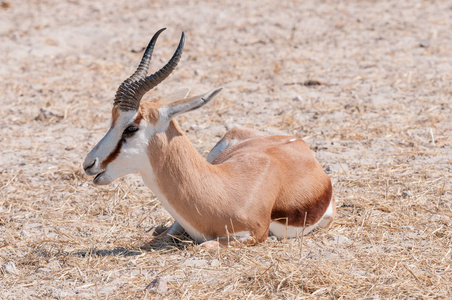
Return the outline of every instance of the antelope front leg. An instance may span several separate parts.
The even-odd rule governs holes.
[[[159,234],[158,233],[158,237],[164,237],[169,235],[174,236],[180,235],[184,233],[185,231],[183,227],[176,221],[170,226],[170,227]]]

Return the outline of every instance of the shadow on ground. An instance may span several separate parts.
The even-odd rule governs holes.
[[[47,258],[62,256],[74,256],[83,257],[96,256],[100,257],[111,256],[137,256],[142,255],[146,252],[155,251],[164,251],[168,253],[181,250],[184,250],[188,247],[194,244],[194,242],[187,234],[183,234],[175,236],[168,236],[170,235],[160,236],[159,234],[168,228],[158,226],[160,227],[153,229],[153,238],[137,248],[118,247],[113,249],[98,249],[95,247],[89,247],[89,249],[72,252],[59,248],[53,245],[36,248],[33,252],[35,254],[42,257]]]

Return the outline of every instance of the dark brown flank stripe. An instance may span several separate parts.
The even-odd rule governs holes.
[[[273,210],[271,214],[271,219],[281,224],[286,225],[300,227],[304,225],[308,226],[316,223],[320,218],[324,214],[328,207],[332,197],[332,189],[330,188],[324,190],[323,194],[318,197],[318,202],[313,202],[305,208],[299,207],[290,207],[285,210]],[[305,215],[306,217],[306,224],[305,221]]]

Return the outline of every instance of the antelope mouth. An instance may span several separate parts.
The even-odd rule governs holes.
[[[95,181],[106,172],[104,171],[102,172],[97,174],[93,180],[94,181]]]
[[[96,185],[106,185],[112,182],[111,177],[104,173],[107,171],[103,171],[103,172],[97,174],[93,180],[93,183]]]

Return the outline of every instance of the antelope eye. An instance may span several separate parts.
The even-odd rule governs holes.
[[[136,131],[138,131],[139,128],[138,127],[134,125],[131,125],[129,126],[124,130],[123,135],[125,137],[129,137],[133,135]]]

